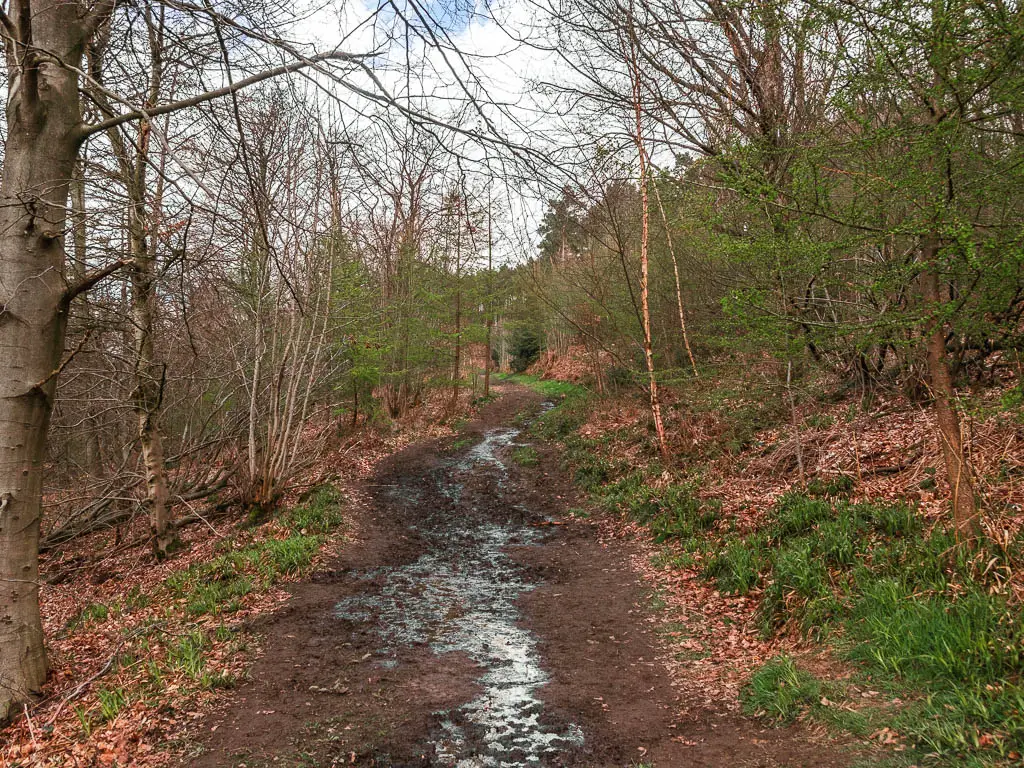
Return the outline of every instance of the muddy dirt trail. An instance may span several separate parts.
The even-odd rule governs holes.
[[[648,597],[629,565],[628,544],[601,545],[594,525],[562,516],[573,503],[573,491],[550,447],[535,445],[540,461],[528,468],[513,460],[513,452],[528,442],[520,424],[551,405],[532,392],[506,385],[499,400],[488,406],[457,440],[424,442],[391,457],[367,486],[370,502],[359,508],[354,541],[346,545],[331,570],[294,587],[288,604],[254,628],[264,637],[262,654],[225,709],[203,723],[193,768],[287,766],[476,767],[571,766],[594,768],[713,766],[840,766],[843,761],[794,730],[767,730],[735,715],[684,707],[658,658],[658,643],[646,618]]]

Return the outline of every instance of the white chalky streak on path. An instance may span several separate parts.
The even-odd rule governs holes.
[[[429,530],[420,530],[434,546],[410,565],[374,570],[365,576],[383,582],[379,594],[354,596],[337,604],[337,616],[357,621],[377,620],[377,631],[387,644],[383,653],[392,655],[398,646],[426,643],[438,654],[462,652],[485,669],[477,681],[484,692],[456,710],[442,713],[441,731],[433,745],[438,764],[452,768],[516,768],[542,765],[542,759],[583,741],[582,731],[574,724],[558,731],[538,722],[544,706],[535,694],[548,680],[540,665],[535,636],[518,625],[517,597],[535,586],[525,582],[504,547],[535,542],[538,534],[524,525],[459,523],[458,515],[446,515],[442,509]],[[507,471],[497,451],[513,444],[520,431],[513,429],[490,430],[454,469],[467,472],[484,465],[498,468],[501,487]],[[456,503],[461,496],[442,485],[444,495]],[[451,483],[446,473],[439,473],[440,483]]]

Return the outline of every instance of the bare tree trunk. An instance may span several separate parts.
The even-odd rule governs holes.
[[[176,537],[173,527],[165,462],[164,438],[160,422],[166,369],[156,356],[154,339],[157,308],[156,284],[157,270],[156,241],[152,231],[158,218],[158,203],[150,217],[147,207],[147,170],[150,159],[150,144],[153,126],[147,117],[140,121],[132,152],[124,139],[120,128],[112,128],[107,133],[120,167],[128,202],[128,233],[131,287],[130,313],[134,335],[133,342],[135,357],[132,403],[137,422],[137,431],[146,478],[146,495],[145,506],[149,520],[154,555],[159,559],[166,557]],[[149,23],[151,56],[146,108],[150,109],[155,105],[162,84],[162,18],[159,24]],[[103,93],[95,93],[94,98],[108,116],[115,113]]]
[[[592,333],[585,336],[585,345],[589,355],[590,355],[595,379],[595,384],[598,396],[604,397],[605,392],[604,379],[600,356],[600,349]],[[596,322],[591,324],[596,327]]]
[[[458,407],[461,367],[462,299],[461,264],[462,230],[462,205],[465,205],[466,220],[467,226],[471,227],[468,198],[463,187],[457,195],[454,202],[455,248],[455,279],[456,283],[455,332],[454,365],[452,376],[452,392],[449,410],[453,416],[457,411]]]
[[[698,371],[688,336],[681,290],[681,285],[677,260],[672,240],[666,213],[661,198],[657,184],[653,184],[659,208],[673,267],[679,320],[682,339],[695,377],[699,377]]]
[[[162,432],[160,422],[166,368],[157,361],[154,348],[154,322],[156,306],[155,287],[155,259],[145,243],[145,234],[135,227],[130,235],[131,249],[135,262],[131,270],[132,293],[131,312],[135,335],[135,385],[133,400],[146,476],[146,504],[152,538],[153,551],[157,558],[164,558],[175,538],[172,525]]]
[[[483,392],[483,398],[488,398],[490,394],[490,383],[492,363],[491,359],[492,353],[492,332],[493,320],[489,315],[486,322],[486,349],[485,370]]]
[[[644,339],[643,345],[648,377],[650,405],[658,441],[659,451],[663,459],[667,461],[670,455],[661,412],[657,381],[654,361],[649,300],[649,217],[648,166],[645,146],[643,139],[643,127],[641,97],[641,76],[631,25],[630,38],[631,66],[633,70],[633,104],[635,112],[635,142],[637,147],[639,163],[639,182],[641,197],[641,233],[640,252],[641,266],[640,289]]]
[[[455,324],[455,338],[454,363],[452,385],[452,393],[450,407],[450,411],[453,415],[457,412],[458,406],[461,360],[461,324],[462,296],[461,285],[457,288],[456,297]]]
[[[0,380],[0,646],[0,721],[6,719],[14,706],[38,690],[46,679],[47,664],[38,599],[38,552],[46,439],[65,336],[68,305],[77,291],[64,281],[65,234],[69,187],[79,149],[81,116],[77,76],[74,69],[82,59],[89,17],[77,3],[49,1],[32,3],[18,0],[9,4],[15,42],[9,29],[4,41],[8,72],[7,134],[0,192],[0,358],[4,368]]]
[[[493,315],[491,305],[492,277],[492,263],[493,241],[490,192],[488,189],[488,261],[487,265],[488,275],[488,292],[486,310],[487,314],[486,325],[486,345],[485,368],[483,395],[485,399],[489,398],[492,350],[492,337]]]
[[[923,297],[933,316],[926,331],[927,362],[931,389],[935,407],[938,436],[952,493],[953,519],[958,539],[967,542],[978,537],[980,528],[969,461],[964,451],[959,415],[955,402],[956,395],[947,361],[945,328],[939,315],[942,304],[938,268],[938,239],[930,235],[921,242],[921,253],[925,268],[920,277]]]
[[[506,373],[510,371],[510,356],[508,352],[508,346],[506,342],[506,336],[503,318],[499,318],[498,323],[499,353],[499,361],[498,366],[500,371]]]
[[[794,397],[792,391],[792,362],[790,359],[787,363],[786,385],[787,397],[790,407],[791,423],[793,427],[796,441],[798,473],[799,481],[802,488],[807,486],[802,442],[800,432],[800,425]]]
[[[640,288],[643,318],[644,351],[649,383],[650,405],[655,426],[660,453],[665,460],[669,459],[670,455],[662,417],[653,354],[649,299],[648,226],[649,222],[646,180],[641,176],[642,194],[641,274]]]
[[[143,119],[139,124],[134,186],[136,195],[132,201],[137,215],[139,256],[133,254],[134,264],[131,272],[133,287],[133,316],[136,320],[136,384],[140,394],[137,405],[140,441],[146,473],[147,503],[154,555],[159,559],[166,557],[177,537],[173,525],[173,510],[169,503],[169,494],[161,416],[167,366],[156,358],[155,345],[157,306],[156,284],[157,272],[157,231],[162,213],[163,177],[158,178],[151,214],[147,216],[146,196],[150,141],[153,127],[150,119]],[[150,71],[150,86],[146,107],[151,109],[157,102],[163,83],[163,52],[164,6],[159,6],[159,21],[149,20],[151,66]],[[161,151],[160,168],[162,172],[165,158]]]
[[[132,290],[130,311],[134,332],[135,363],[133,401],[146,479],[146,507],[149,520],[154,555],[159,559],[166,557],[176,537],[173,528],[165,462],[164,439],[160,423],[166,367],[157,360],[154,343],[157,302],[155,281],[157,268],[155,239],[150,237],[151,217],[147,216],[145,195],[149,144],[151,126],[147,119],[140,124],[134,164],[125,163],[129,196],[129,248],[133,263],[130,271]]]

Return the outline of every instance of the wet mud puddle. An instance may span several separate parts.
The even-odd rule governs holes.
[[[480,695],[460,707],[437,714],[438,724],[429,747],[433,754],[432,764],[457,768],[505,768],[546,765],[561,752],[582,743],[583,737],[578,725],[545,723],[543,704],[536,693],[548,680],[541,666],[536,637],[521,626],[517,598],[534,587],[506,551],[507,546],[526,546],[539,540],[539,533],[524,522],[512,503],[500,496],[508,474],[500,453],[516,443],[517,429],[492,429],[460,459],[445,463],[429,480],[438,484],[444,503],[430,513],[417,530],[427,543],[427,551],[411,564],[377,569],[361,574],[373,587],[336,605],[339,618],[373,623],[381,640],[377,665],[394,667],[399,647],[426,644],[439,656],[459,651],[480,666]],[[483,513],[464,493],[464,482],[470,478],[478,484],[484,474],[488,491],[482,498],[511,511],[506,520],[494,521],[499,515]],[[401,486],[391,492],[398,503],[413,505],[420,503],[421,489]]]

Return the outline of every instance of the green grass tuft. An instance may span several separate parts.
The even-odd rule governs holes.
[[[128,706],[130,702],[127,692],[121,687],[113,688],[101,688],[97,690],[97,697],[100,708],[100,714],[103,722],[108,723],[114,720],[120,712]],[[82,722],[83,715],[79,714],[79,720]]]
[[[540,464],[540,458],[538,453],[534,447],[530,446],[519,446],[514,449],[511,454],[512,461],[517,464],[524,467],[534,467]]]
[[[106,621],[112,612],[112,608],[104,603],[93,603],[84,607],[78,614],[68,621],[67,627],[68,631],[72,631],[82,627]]]
[[[172,667],[183,671],[194,680],[198,680],[202,677],[206,663],[205,653],[209,646],[209,641],[201,630],[193,630],[192,632],[177,639],[168,650],[168,664]]]
[[[799,668],[789,656],[782,655],[771,660],[756,671],[741,697],[744,710],[748,715],[762,716],[781,724],[791,723],[803,712],[818,703],[822,693],[822,683],[809,673]]]
[[[757,544],[757,540],[731,539],[727,545],[706,561],[703,572],[705,576],[715,580],[720,591],[726,594],[746,595],[760,582],[766,554],[765,548]]]
[[[304,534],[321,535],[333,532],[345,520],[342,512],[344,498],[334,486],[324,485],[316,489],[301,504],[283,514],[282,520],[294,530]]]

